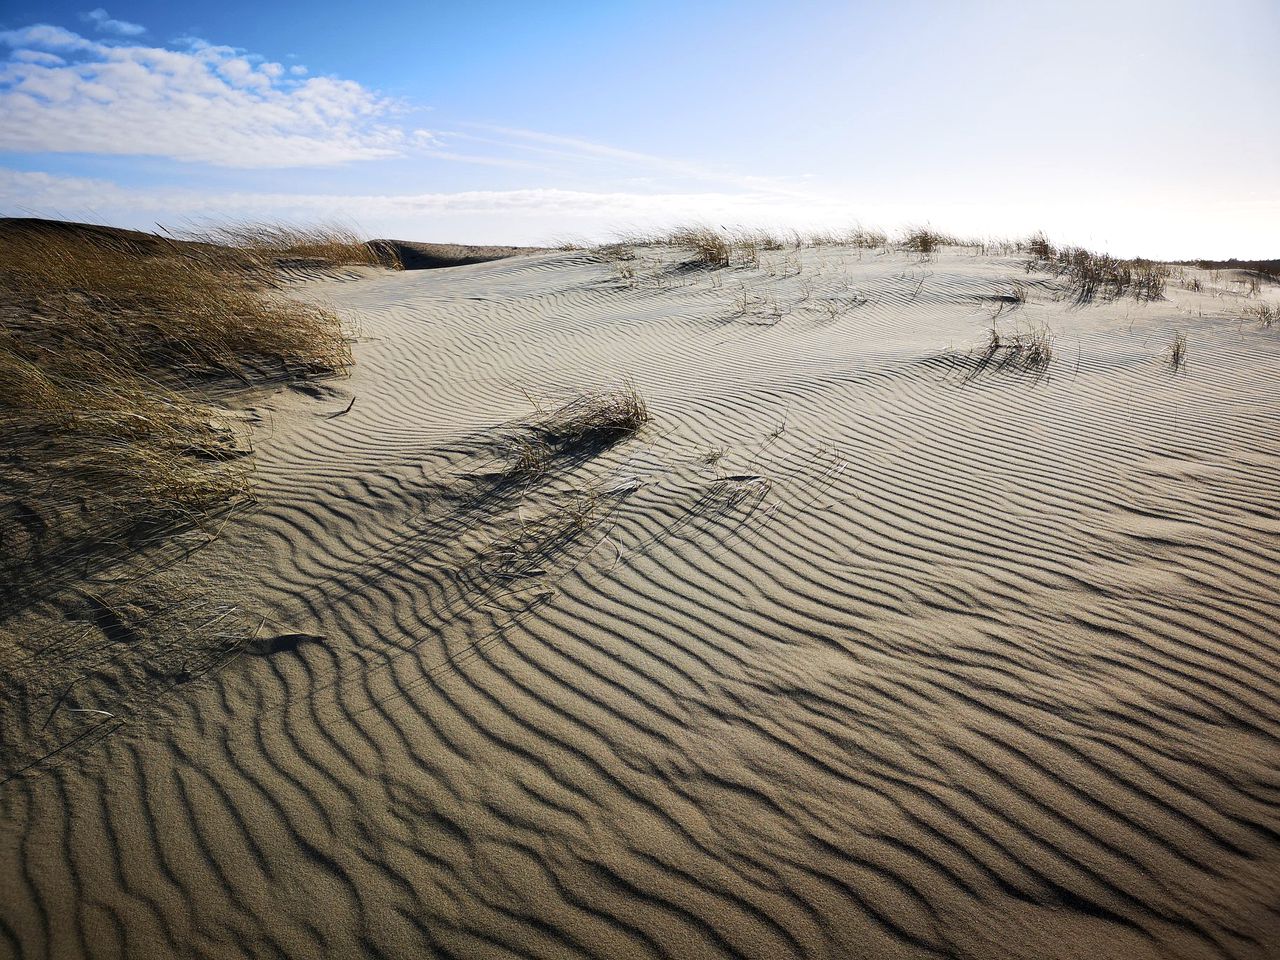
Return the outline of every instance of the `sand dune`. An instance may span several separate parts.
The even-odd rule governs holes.
[[[540,252],[440,270],[395,273],[363,267],[293,285],[296,296],[324,298],[361,326],[353,375],[314,394],[272,393],[254,409],[258,504],[188,562],[213,578],[234,570],[255,643],[219,671],[128,706],[77,700],[56,729],[68,748],[7,778],[0,789],[0,953],[15,956],[753,957],[1269,957],[1280,953],[1280,338],[1240,318],[1251,301],[1205,272],[1200,293],[1171,280],[1165,301],[1075,303],[1021,258],[947,249],[934,256],[834,248],[765,252],[758,268],[684,269],[671,249],[653,248],[621,266],[586,251]],[[654,417],[636,435],[512,480],[507,451],[534,407],[632,379]],[[1051,329],[1054,355],[1046,369],[976,368],[992,320],[1003,331]],[[1175,370],[1165,355],[1177,331],[1187,336],[1186,364]]]

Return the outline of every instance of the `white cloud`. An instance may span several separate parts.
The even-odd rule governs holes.
[[[46,24],[37,24],[15,30],[0,31],[0,44],[15,48],[32,47],[69,51],[89,49],[95,46],[93,42],[63,28]]]
[[[82,20],[94,23],[95,30],[120,36],[136,36],[146,32],[145,27],[138,24],[111,18],[105,9],[97,8],[81,16]]]
[[[0,33],[0,44],[13,50],[0,67],[0,150],[31,152],[70,152],[154,156],[233,167],[280,167],[323,166],[399,155],[413,139],[391,121],[398,105],[353,81],[325,77],[301,78],[276,63],[259,61],[232,48],[191,41],[186,49],[95,42],[59,27],[41,24]],[[115,23],[104,16],[94,22]]]

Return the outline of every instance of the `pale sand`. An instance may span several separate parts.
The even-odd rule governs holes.
[[[317,636],[268,656],[248,656],[114,720],[62,712],[52,728],[61,739],[103,730],[0,786],[0,953],[18,956],[753,957],[1266,957],[1280,952],[1280,333],[1238,319],[1248,302],[1224,275],[1195,294],[1171,280],[1165,302],[1069,304],[1019,259],[827,249],[763,254],[762,270],[664,271],[642,262],[633,283],[587,253],[540,253],[446,270],[393,273],[364,268],[295,288],[328,299],[363,328],[353,376],[317,398],[282,392],[263,400],[256,440],[260,502],[189,563],[242,578],[242,606],[267,633]],[[535,399],[630,377],[654,416],[638,435],[521,484],[495,483],[504,438]],[[994,371],[969,380],[965,361],[1014,281],[1031,284],[1032,303],[1000,314],[1002,329],[1047,322],[1057,337],[1046,377]],[[600,495],[592,521],[521,566],[510,541],[591,481]],[[1162,357],[1176,330],[1188,336],[1188,365],[1176,375]]]

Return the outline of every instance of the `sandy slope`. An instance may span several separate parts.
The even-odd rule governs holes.
[[[362,323],[355,374],[318,398],[279,394],[263,402],[257,448],[262,503],[192,562],[243,576],[243,605],[279,650],[235,662],[0,788],[0,953],[22,956],[895,957],[1263,957],[1280,955],[1280,335],[1238,322],[1244,300],[1170,287],[1166,302],[1069,305],[1015,259],[814,250],[765,254],[761,270],[681,271],[651,250],[630,279],[585,253],[542,253],[471,266],[303,284]],[[638,436],[519,484],[501,480],[503,445],[536,398],[633,377],[655,416]],[[1032,283],[1032,303],[999,315],[1002,328],[1047,322],[1058,336],[1048,376],[971,372],[967,358],[1015,280]],[[1188,334],[1189,364],[1175,375],[1161,357],[1176,329]],[[562,531],[576,491],[593,491],[593,513]]]

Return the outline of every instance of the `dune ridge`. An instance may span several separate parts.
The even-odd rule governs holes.
[[[261,399],[255,443],[259,504],[189,562],[209,571],[235,566],[258,644],[220,671],[118,716],[59,715],[69,748],[0,785],[0,942],[13,957],[137,956],[634,957],[1272,957],[1280,940],[1280,592],[1280,340],[1239,318],[1250,300],[1205,278],[1200,293],[1170,281],[1165,301],[1073,303],[1057,278],[1025,271],[1025,258],[943,250],[931,255],[834,248],[763,253],[757,268],[695,269],[669,248],[647,249],[627,271],[591,251],[546,251],[420,273],[348,268],[348,280],[298,278],[292,295],[321,297],[361,326],[352,376],[311,397],[287,390]],[[633,379],[654,417],[634,435],[513,479],[508,444],[543,402]],[[1043,325],[1054,332],[1054,358],[1043,371],[974,370],[991,323],[1009,331]],[[553,522],[587,492],[595,506],[567,532]],[[1164,352],[1176,331],[1188,336],[1186,367],[1173,370]]]

